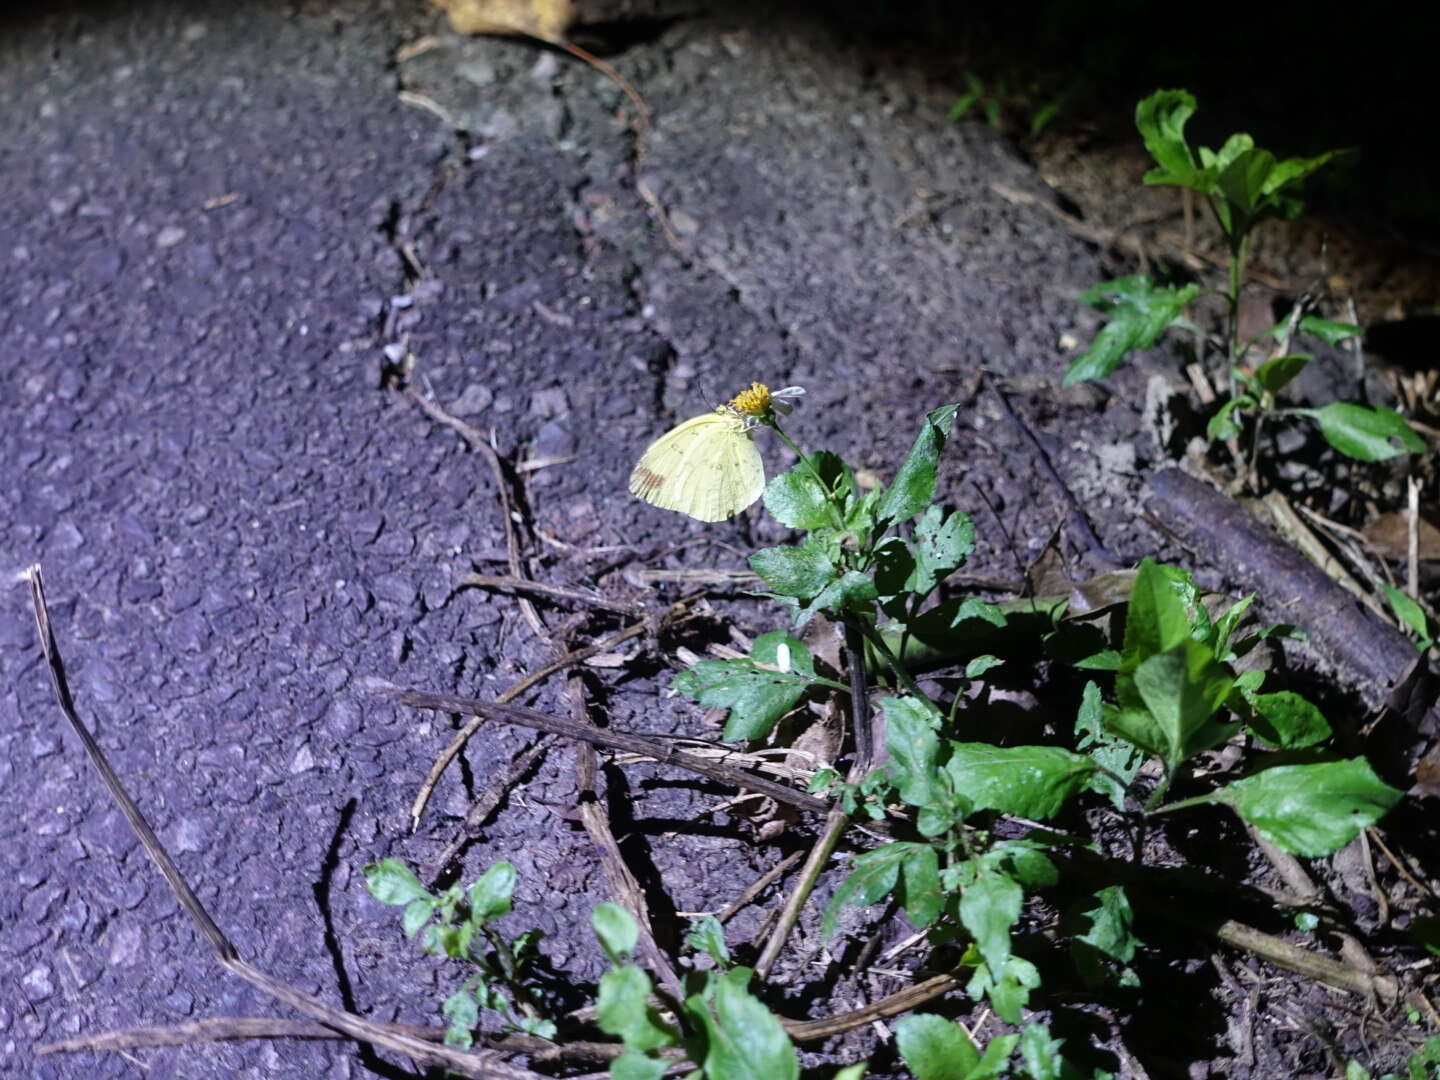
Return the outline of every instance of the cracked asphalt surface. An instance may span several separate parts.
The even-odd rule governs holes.
[[[810,389],[795,434],[876,468],[897,459],[923,411],[954,398],[974,367],[1058,376],[1057,343],[1078,317],[1071,298],[1100,274],[1083,245],[991,190],[996,183],[1047,196],[1030,169],[988,130],[943,123],[950,99],[919,76],[810,25],[715,19],[679,21],[613,59],[648,99],[655,122],[639,148],[615,85],[569,58],[524,41],[459,39],[421,5],[370,0],[344,4],[102,4],[9,20],[0,31],[0,333],[4,346],[0,564],[7,577],[40,560],[79,709],[217,921],[251,962],[307,991],[376,1017],[428,1024],[447,983],[400,938],[395,915],[364,896],[360,866],[388,853],[417,862],[439,850],[489,772],[528,742],[522,733],[485,730],[438,790],[432,822],[408,838],[408,805],[451,724],[398,710],[367,692],[378,682],[489,696],[540,656],[509,598],[451,591],[457,575],[503,558],[504,533],[488,468],[459,440],[379,385],[383,358],[413,356],[415,385],[515,454],[563,462],[533,473],[533,516],[555,547],[656,549],[706,536],[743,544],[748,524],[705,529],[629,500],[623,483],[640,448],[669,424],[753,378]],[[36,1044],[117,1027],[283,1012],[217,968],[60,723],[36,646],[26,590],[14,584],[0,615],[5,673],[0,735],[0,1075],[47,1077],[346,1077],[395,1070],[342,1043],[256,1042],[36,1057]],[[575,785],[566,754],[554,754],[467,865],[510,856],[523,873],[516,905],[546,931],[552,965],[581,983],[601,970],[586,919],[596,895],[588,844],[559,821]],[[1062,512],[1007,430],[977,408],[953,440],[958,461],[985,464],[962,481],[996,493],[1010,529],[1041,542]],[[716,896],[705,870],[731,874],[734,847],[721,834],[692,837],[663,875],[675,910],[696,910]],[[694,713],[641,677],[610,705],[615,722],[653,730],[694,729]],[[1124,489],[1080,447],[1054,444],[1102,492]],[[666,208],[681,248],[668,245],[636,183]],[[680,790],[658,816],[682,820],[708,801]],[[690,565],[720,561],[702,546]]]

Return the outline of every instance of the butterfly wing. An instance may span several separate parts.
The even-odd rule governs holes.
[[[726,519],[753,503],[764,487],[763,460],[743,422],[722,409],[687,420],[662,436],[649,447],[631,474],[629,488],[634,495],[658,507],[677,511],[707,522]]]

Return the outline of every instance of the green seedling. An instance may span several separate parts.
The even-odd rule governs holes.
[[[1266,423],[1306,420],[1316,423],[1324,439],[1341,454],[1362,461],[1381,461],[1405,452],[1422,452],[1426,445],[1399,414],[1390,409],[1340,401],[1319,407],[1282,407],[1277,396],[1314,357],[1289,349],[1295,335],[1309,335],[1331,346],[1363,332],[1358,326],[1324,320],[1297,307],[1294,316],[1247,341],[1240,340],[1240,305],[1250,247],[1256,227],[1267,219],[1293,219],[1304,207],[1299,195],[1303,181],[1336,157],[1336,150],[1308,158],[1277,159],[1273,153],[1256,147],[1250,135],[1234,134],[1218,149],[1189,146],[1184,129],[1196,106],[1193,96],[1181,89],[1155,92],[1136,106],[1136,125],[1157,166],[1144,176],[1145,184],[1179,186],[1203,198],[1228,245],[1227,281],[1217,292],[1226,300],[1228,312],[1225,336],[1218,348],[1183,313],[1204,292],[1199,284],[1163,284],[1141,274],[1100,284],[1079,297],[1107,317],[1107,322],[1088,349],[1071,363],[1064,378],[1064,386],[1109,375],[1132,350],[1151,347],[1167,329],[1182,328],[1197,335],[1201,354],[1217,354],[1228,395],[1206,427],[1211,440],[1249,439],[1249,454],[1237,453],[1236,464],[1241,478],[1254,478]],[[1249,352],[1271,338],[1275,353],[1252,370],[1246,365]]]

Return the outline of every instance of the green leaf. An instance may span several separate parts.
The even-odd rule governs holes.
[[[1064,377],[1063,386],[1107,376],[1117,367],[1127,353],[1134,349],[1150,347],[1164,330],[1176,323],[1183,309],[1200,292],[1199,285],[1171,286],[1155,286],[1147,276],[1137,275],[1101,284],[1083,294],[1079,299],[1110,315],[1110,320],[1099,332],[1088,350],[1071,363]]]
[[[837,577],[837,567],[824,553],[806,548],[787,546],[780,546],[760,550],[750,556],[748,562],[751,568],[777,594],[804,600],[817,595]]]
[[[1424,452],[1425,444],[1399,413],[1384,407],[1368,407],[1346,402],[1335,402],[1322,408],[1296,410],[1317,420],[1326,439],[1336,450],[1350,457],[1366,461],[1382,461],[1406,452]]]
[[[711,957],[717,965],[724,967],[730,965],[731,957],[725,938],[723,926],[713,915],[707,915],[695,920],[689,933],[686,937],[686,942],[690,947]]]
[[[960,900],[959,915],[962,924],[975,940],[977,947],[991,970],[1003,970],[1010,956],[1010,929],[1019,917],[1023,900],[1023,891],[1018,883],[1003,873],[988,871],[978,875],[975,881],[965,888]]]
[[[1041,819],[1052,816],[1072,797],[1087,786],[1096,768],[1091,758],[1052,746],[1001,747],[989,744],[948,742],[949,757],[944,767],[954,791],[976,809],[992,809],[1025,817]]]
[[[934,923],[941,913],[945,898],[939,876],[938,854],[935,848],[927,845],[917,845],[910,849],[902,863],[898,891],[908,919],[918,929],[924,929]]]
[[[703,992],[686,998],[685,1009],[703,1028],[706,1044],[702,1065],[707,1080],[795,1080],[799,1075],[798,1059],[792,1043],[779,1021],[765,1006],[734,979],[721,976],[711,978]]]
[[[776,722],[796,705],[814,679],[813,659],[803,642],[777,630],[757,638],[749,658],[701,661],[672,679],[672,687],[709,707],[730,709],[730,715],[721,737],[730,741],[762,738],[769,734]]]
[[[596,1005],[596,1023],[604,1033],[619,1037],[628,1049],[643,1052],[674,1044],[677,1040],[675,1034],[650,1004],[651,981],[644,971],[633,965],[624,965],[607,972],[601,977]]]
[[[764,493],[764,501],[767,511],[785,526],[797,529],[813,529],[834,525],[834,508],[843,504],[847,496],[855,493],[854,476],[837,455],[822,450],[808,458],[808,464],[800,463],[769,481]]]
[[[1362,327],[1357,325],[1332,321],[1308,314],[1300,319],[1299,330],[1316,336],[1332,347],[1349,338],[1361,336],[1364,332]]]
[[[403,917],[403,930],[406,937],[413,937],[433,916],[436,906],[434,900],[427,898],[415,900],[406,905]]]
[[[472,1031],[478,1026],[479,1018],[478,1004],[474,996],[467,990],[462,988],[448,997],[442,1005],[442,1014],[450,1020],[444,1038],[445,1045],[468,1049],[473,1043]]]
[[[1235,415],[1237,411],[1254,407],[1257,403],[1247,395],[1240,395],[1225,402],[1206,424],[1206,437],[1211,440],[1223,440],[1236,437],[1240,434],[1241,429]]]
[[[639,928],[634,918],[626,909],[612,902],[601,902],[592,911],[591,918],[592,926],[603,949],[612,963],[617,964],[634,952],[639,938]]]
[[[926,703],[912,697],[883,698],[880,703],[886,719],[886,746],[890,756],[887,766],[900,798],[910,806],[922,807],[939,803],[944,797],[937,765],[940,747],[938,734],[939,720],[933,709]]]
[[[1291,854],[1314,857],[1327,854],[1348,844],[1361,830],[1374,824],[1400,800],[1404,793],[1381,782],[1363,757],[1321,764],[1278,766],[1223,787],[1213,794],[1215,799],[1228,804],[1268,840]]]
[[[1140,101],[1136,106],[1135,122],[1147,149],[1160,167],[1146,174],[1144,182],[1148,184],[1174,184],[1193,187],[1203,182],[1185,138],[1184,127],[1196,108],[1195,98],[1185,90],[1161,90]]]
[[[1407,594],[1386,583],[1380,583],[1392,610],[1399,619],[1414,632],[1419,640],[1422,651],[1429,648],[1434,642],[1429,620],[1424,610]]]
[[[974,548],[975,528],[968,515],[958,510],[946,517],[939,505],[930,505],[915,525],[915,538],[912,545],[914,568],[903,586],[905,590],[918,596],[926,596],[949,574],[964,564]]]
[[[1296,353],[1272,358],[1262,363],[1254,374],[1255,381],[1265,390],[1272,394],[1277,393],[1303,370],[1314,358],[1308,354]]]
[[[364,867],[367,889],[373,897],[382,903],[395,906],[407,905],[416,900],[435,900],[418,878],[404,863],[393,859],[385,859]]]
[[[509,913],[511,909],[511,898],[518,874],[514,865],[506,861],[501,861],[492,866],[470,886],[468,897],[471,910],[471,921],[479,925]]]
[[[647,1056],[637,1051],[627,1050],[612,1062],[610,1069],[610,1080],[662,1080],[672,1063],[662,1058]]]
[[[906,520],[923,510],[930,502],[935,490],[938,460],[959,405],[950,403],[927,414],[920,431],[895,479],[883,495],[877,507],[877,519],[888,522],[898,522]]]
[[[1163,653],[1148,658],[1137,667],[1133,675],[1135,689],[1158,728],[1163,740],[1163,747],[1144,746],[1160,755],[1171,770],[1187,758],[1228,738],[1233,728],[1210,721],[1230,692],[1233,679],[1226,667],[1216,661],[1213,651],[1201,642],[1191,639]]]
[[[895,889],[902,864],[918,849],[932,850],[929,845],[906,842],[891,842],[861,855],[854,860],[852,873],[836,890],[827,906],[822,922],[822,937],[826,939],[833,935],[839,910],[847,904],[865,906],[876,903]]]
[[[1247,725],[1256,737],[1271,745],[1286,749],[1299,749],[1317,745],[1331,737],[1332,729],[1318,708],[1302,696],[1289,690],[1266,694],[1247,693],[1245,700],[1254,712]]]
[[[1134,983],[1133,973],[1116,978],[1105,964],[1106,959],[1128,966],[1140,942],[1133,933],[1133,912],[1122,886],[1111,886],[1097,891],[1091,899],[1076,906],[1067,919],[1071,936],[1070,946],[1073,960],[1084,981],[1091,986]]]
[[[895,1032],[896,1046],[904,1063],[917,1080],[967,1080],[980,1061],[980,1052],[964,1029],[959,1025],[938,1015],[915,1013],[904,1017],[897,1023]]]
[[[1181,571],[1155,562],[1147,557],[1141,563],[1132,585],[1126,618],[1121,671],[1133,672],[1143,660],[1174,648],[1191,637],[1194,613],[1198,605],[1198,593],[1188,575]]]

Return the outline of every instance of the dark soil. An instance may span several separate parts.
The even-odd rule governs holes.
[[[791,434],[888,477],[927,409],[962,402],[942,477],[944,500],[975,515],[980,545],[967,573],[1010,582],[1054,540],[1074,581],[1110,567],[1074,527],[1066,499],[990,389],[1002,384],[1111,553],[1188,564],[1207,587],[1227,588],[1142,513],[1146,475],[1186,453],[1186,432],[1165,428],[1185,381],[1172,357],[1123,368],[1103,384],[1059,389],[1065,362],[1098,324],[1073,298],[1116,267],[1119,256],[1076,235],[1045,208],[1084,202],[1122,169],[1117,155],[1075,163],[1063,133],[1033,160],[1071,163],[1055,177],[986,125],[946,123],[956,84],[915,47],[794,12],[782,20],[740,11],[655,22],[609,59],[644,93],[654,126],[637,141],[631,108],[612,82],[565,54],[523,40],[461,39],[418,3],[89,4],[0,25],[0,332],[4,355],[0,546],[11,574],[40,560],[81,712],[212,914],[250,962],[306,991],[376,1019],[433,1024],[456,973],[419,956],[395,914],[366,895],[360,868],[387,855],[429,869],[532,734],[487,723],[444,777],[413,836],[409,804],[458,720],[396,707],[374,691],[392,684],[490,698],[560,653],[570,608],[540,602],[550,642],[536,635],[512,596],[454,585],[465,572],[506,573],[506,528],[488,461],[386,384],[402,369],[410,386],[488,436],[517,467],[527,574],[659,611],[685,588],[650,584],[640,570],[742,568],[745,554],[786,534],[757,511],[710,527],[647,507],[625,494],[627,473],[650,438],[755,379],[808,389]],[[60,724],[21,585],[0,613],[6,688],[0,721],[0,1075],[55,1078],[403,1076],[407,1067],[340,1042],[256,1041],[37,1057],[36,1046],[81,1034],[226,1016],[280,1016],[279,1006],[220,971]],[[1134,1077],[1334,1076],[1352,1056],[1379,1072],[1400,1068],[1423,1024],[1219,946],[1208,930],[1228,916],[1327,952],[1342,944],[1300,934],[1263,894],[1277,879],[1240,827],[1175,821],[1151,834],[1152,862],[1185,870],[1136,883],[1142,988],[1099,998],[1079,985],[1050,932],[1065,895],[1034,905],[1021,946],[1047,974],[1046,1014],[1080,1059]],[[814,821],[776,830],[721,805],[733,791],[655,764],[606,764],[601,775],[614,830],[649,899],[662,945],[676,947],[688,913],[719,910],[776,861],[813,840]],[[591,840],[575,825],[575,750],[558,742],[499,806],[451,874],[469,880],[500,857],[520,868],[512,930],[539,927],[557,1002],[583,1005],[604,967],[588,914],[608,893]],[[665,691],[677,654],[781,627],[780,613],[718,587],[708,615],[584,671],[590,710],[618,730],[715,739],[712,717]],[[911,932],[892,912],[851,909],[828,945],[810,913],[766,993],[780,1014],[823,1017],[898,990],[906,976],[848,974],[865,938],[887,947]],[[1310,866],[1353,935],[1393,974],[1425,960],[1402,930],[1431,900],[1368,848]],[[1362,691],[1300,649],[1287,655],[1351,742],[1365,718]],[[1027,708],[1072,709],[1076,685],[1037,660],[1006,676]],[[807,1066],[872,1058],[877,1077],[898,1066],[868,1027],[804,1052]],[[1385,827],[1405,874],[1423,876],[1423,804],[1408,804]],[[784,889],[774,886],[728,925],[742,958]],[[1352,503],[1395,497],[1404,468],[1370,472]],[[552,679],[519,703],[569,716],[563,680]],[[584,641],[626,624],[603,614],[577,628]],[[906,974],[926,960],[914,949],[881,967]],[[932,1008],[981,1020],[960,994]]]

